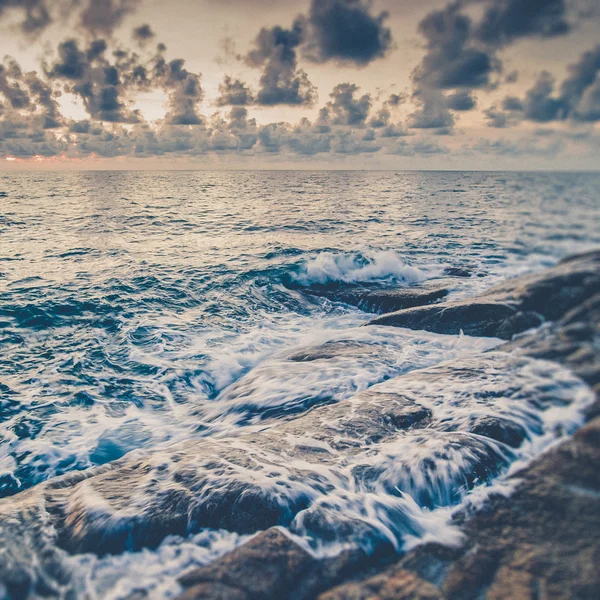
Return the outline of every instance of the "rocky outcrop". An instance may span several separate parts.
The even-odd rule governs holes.
[[[151,455],[131,454],[106,466],[53,480],[0,502],[0,581],[8,598],[65,595],[71,587],[68,554],[91,553],[101,556],[157,546],[170,534],[187,535],[206,527],[242,533],[265,532],[211,564],[181,576],[184,598],[265,598],[412,598],[589,597],[600,585],[597,572],[600,484],[596,466],[600,457],[600,413],[589,390],[559,362],[591,385],[598,385],[600,310],[597,252],[560,264],[550,278],[567,286],[557,291],[541,275],[507,287],[522,314],[541,303],[540,288],[555,304],[544,312],[561,319],[483,355],[415,371],[390,379],[339,403],[321,404],[295,418],[238,437],[196,439]],[[455,506],[471,488],[504,472],[530,440],[557,435],[553,414],[575,404],[587,407],[590,422],[571,439],[546,454],[518,477],[521,483],[509,500],[499,495],[478,512],[468,509],[457,517],[466,539],[460,549],[429,544],[399,556],[405,535],[418,537],[427,531],[421,507]],[[350,353],[374,351],[368,344],[326,344],[289,355],[283,360],[290,369]],[[318,560],[276,527],[306,537],[359,548],[332,559]],[[253,381],[251,374],[231,391],[245,399]],[[559,424],[568,433],[580,423],[566,419]]]
[[[597,468],[600,461],[600,378],[600,294],[596,294],[563,316],[561,320],[536,332],[503,345],[500,349],[509,353],[524,353],[565,364],[595,389],[597,401],[588,410],[590,421],[569,440],[545,454],[527,469],[515,474],[517,490],[508,498],[498,495],[473,515],[461,514],[456,519],[463,524],[465,543],[458,549],[435,544],[424,545],[395,560],[379,556],[380,566],[358,562],[352,567],[352,575],[345,582],[313,596],[296,595],[297,588],[291,585],[281,597],[294,598],[317,597],[321,600],[477,599],[562,598],[595,599],[600,588],[600,575],[597,566],[600,556],[600,519],[600,473]],[[244,546],[237,550],[238,559],[243,560]],[[218,598],[210,594],[190,597]]]
[[[459,551],[453,551],[434,544],[421,547],[375,575],[358,578],[338,586],[319,596],[320,600],[362,599],[379,600],[414,598],[474,599],[479,598],[500,599],[531,598],[596,599],[600,586],[600,574],[597,567],[600,556],[600,519],[600,478],[597,466],[600,459],[600,419],[595,419],[583,428],[570,440],[544,456],[519,476],[521,484],[510,498],[497,498],[483,510],[465,523],[466,543]]]
[[[517,334],[546,322],[558,319],[568,311],[578,306],[600,290],[600,252],[596,251],[569,258],[553,268],[542,273],[512,280],[495,287],[476,298],[405,309],[381,316],[371,321],[371,325],[387,325],[456,335],[461,331],[469,335],[496,337],[508,340]]]

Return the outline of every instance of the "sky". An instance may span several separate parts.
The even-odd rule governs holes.
[[[0,0],[0,170],[64,169],[432,169],[600,170],[600,0],[207,0]]]

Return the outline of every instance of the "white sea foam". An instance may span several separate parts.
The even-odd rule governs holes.
[[[367,251],[361,252],[338,253],[330,252],[321,252],[315,257],[306,261],[303,266],[302,271],[295,276],[296,281],[302,285],[321,284],[332,282],[354,283],[380,281],[392,281],[404,283],[412,283],[424,280],[428,277],[425,271],[407,264],[400,254],[392,250]]]
[[[461,544],[462,534],[452,521],[454,511],[480,506],[491,493],[511,493],[515,484],[507,476],[574,431],[582,423],[583,411],[593,399],[592,391],[566,369],[552,363],[496,352],[474,355],[468,343],[475,340],[459,338],[463,351],[459,362],[446,362],[371,386],[368,396],[358,395],[345,399],[343,405],[326,407],[309,415],[310,428],[298,419],[248,435],[239,429],[235,437],[219,436],[182,447],[173,463],[168,452],[149,462],[161,468],[146,475],[168,489],[177,468],[192,472],[206,484],[194,502],[207,502],[236,482],[257,490],[280,505],[283,511],[301,499],[309,505],[297,513],[289,525],[290,532],[316,556],[331,556],[348,547],[361,546],[368,550],[383,542],[405,550],[432,539],[450,545]],[[142,563],[151,565],[147,576],[140,576],[140,585],[150,590],[150,598],[167,596],[177,588],[172,579],[191,564],[218,556],[224,544],[237,544],[239,538],[218,536],[192,560],[194,537],[182,542],[186,550],[175,551],[169,538],[154,552],[125,553],[115,557],[79,559],[87,585],[105,591],[112,574],[117,581],[125,571],[141,573]],[[362,427],[369,426],[369,420],[382,418],[393,405],[393,395],[431,411],[425,429],[378,430],[374,439],[361,438]],[[131,504],[115,512],[86,493],[70,501],[87,505],[106,530],[121,527],[120,520],[143,513],[152,502],[142,480],[132,492]],[[474,418],[500,418],[522,427],[527,436],[521,445],[513,447],[470,431]],[[272,387],[285,390],[286,372],[276,368]],[[315,372],[324,369],[329,359],[308,361]],[[254,395],[257,403],[261,393],[238,388],[240,398]],[[125,598],[125,589],[105,597]],[[119,584],[131,591],[131,577],[124,582]]]

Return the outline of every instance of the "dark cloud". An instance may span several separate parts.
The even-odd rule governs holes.
[[[115,28],[119,26],[125,17],[135,11],[141,0],[0,0],[0,18],[9,13],[15,13],[21,16],[20,27],[23,33],[35,36],[54,22],[64,25],[71,23],[83,30],[97,34],[111,35]]]
[[[523,111],[523,104],[520,99],[514,96],[508,96],[503,99],[502,105],[503,109],[509,111]]]
[[[512,125],[523,119],[543,123],[555,121],[563,121],[569,119],[576,122],[600,122],[600,44],[591,50],[583,53],[578,61],[568,67],[568,76],[557,89],[554,76],[547,72],[542,72],[535,83],[526,93],[524,98],[508,97],[503,101],[503,113],[494,109],[494,115],[488,117],[492,126],[496,126],[500,123],[504,126]]]
[[[450,110],[461,111],[468,111],[474,109],[476,106],[476,101],[471,92],[466,90],[459,90],[445,97],[447,106]]]
[[[407,101],[407,95],[402,93],[403,94],[398,94],[395,93],[391,94],[386,102],[389,106],[395,107],[399,106],[403,104]]]
[[[281,104],[294,105],[312,105],[316,99],[316,89],[310,82],[305,72],[297,67],[297,50],[302,40],[302,29],[297,22],[292,29],[287,29],[277,26],[271,29],[263,28],[256,38],[254,48],[248,53],[246,60],[249,65],[263,69],[256,98],[256,103],[262,105],[269,106]]]
[[[312,105],[316,99],[316,90],[303,70],[298,68],[298,56],[300,52],[309,60],[320,63],[335,61],[364,66],[388,53],[392,43],[391,32],[385,25],[387,13],[374,13],[371,0],[312,0],[308,14],[298,16],[290,28],[278,26],[261,29],[252,48],[246,56],[246,61],[250,66],[262,69],[259,88],[254,100],[258,104],[268,106],[279,105]],[[225,100],[230,94],[222,93]]]
[[[251,90],[244,82],[239,79],[234,79],[229,76],[225,76],[224,80],[219,86],[219,96],[216,102],[217,106],[225,106],[229,105],[234,106],[248,106],[254,102],[254,96]]]
[[[149,24],[144,24],[137,27],[133,30],[132,35],[135,40],[142,45],[146,44],[148,42],[156,36],[154,32]]]
[[[17,109],[27,108],[30,104],[30,99],[29,94],[23,82],[23,74],[19,65],[12,59],[8,56],[0,66],[0,92],[6,99],[12,108]]]
[[[351,63],[362,67],[383,56],[390,50],[392,43],[391,31],[385,24],[388,14],[384,12],[374,14],[371,0],[312,0],[309,12],[303,21],[305,30],[303,52],[306,57],[313,61],[323,63],[331,60]]]
[[[175,125],[198,125],[204,123],[198,112],[198,106],[204,97],[204,93],[200,83],[200,76],[186,70],[184,59],[175,59],[165,64],[159,79],[164,86],[169,92],[169,102],[168,111],[165,119],[167,123]]]
[[[93,40],[86,49],[81,49],[77,40],[72,39],[59,43],[57,60],[51,65],[46,67],[46,74],[50,80],[65,81],[65,90],[80,97],[89,116],[100,121],[131,123],[139,121],[139,115],[128,108],[123,98],[127,93],[127,87],[121,73],[130,84],[134,78],[128,70],[137,63],[134,58],[129,57],[128,53],[117,53],[116,62],[112,65],[105,57],[107,46],[103,40]]]
[[[448,107],[446,98],[438,90],[425,88],[415,92],[413,100],[418,106],[417,110],[409,115],[408,123],[409,127],[417,129],[427,129],[452,128],[454,124],[454,117],[450,112]]]
[[[599,95],[600,81],[600,43],[595,48],[582,54],[578,62],[568,67],[569,76],[562,83],[560,96],[570,116],[577,120],[586,121],[600,121],[600,103]]]
[[[81,12],[80,21],[83,28],[94,33],[101,33],[109,36],[117,26],[121,24],[125,16],[133,12],[139,4],[141,0],[89,0]]]
[[[487,43],[498,46],[506,45],[519,38],[534,36],[551,37],[568,33],[572,26],[567,19],[567,4],[565,0],[494,0],[488,8],[477,28],[476,34],[478,38]]]
[[[453,3],[442,9],[428,14],[419,24],[419,32],[426,38],[426,53],[421,64],[414,72],[413,78],[418,86],[442,89],[484,87],[490,85],[490,75],[499,69],[499,65],[492,54],[485,49],[477,46],[473,36],[473,26],[470,18],[460,12],[461,4]]]
[[[331,100],[321,109],[319,118],[320,122],[333,125],[344,125],[358,127],[363,127],[368,117],[372,102],[371,96],[366,94],[359,97],[356,95],[359,89],[356,85],[348,83],[343,83],[336,86],[330,95]]]

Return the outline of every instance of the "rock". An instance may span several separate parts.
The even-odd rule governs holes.
[[[421,579],[411,571],[400,569],[393,572],[376,575],[363,582],[344,584],[318,596],[318,600],[437,600],[441,597],[440,590],[431,584]]]
[[[195,569],[183,575],[179,580],[185,591],[180,595],[179,600],[221,600],[261,600],[267,598],[291,598],[298,600],[313,598],[321,591],[330,587],[351,574],[352,568],[359,563],[364,567],[372,563],[372,559],[359,551],[345,551],[334,558],[319,560],[313,557],[279,529],[269,529],[211,564]]]
[[[461,331],[469,335],[489,336],[509,340],[516,334],[540,325],[546,320],[556,320],[600,291],[600,250],[577,256],[561,262],[557,266],[542,273],[519,278],[504,283],[475,298],[471,299],[405,309],[381,316],[371,321],[371,325],[388,325],[448,334],[457,334]]]
[[[322,285],[303,290],[310,295],[327,298],[333,301],[355,306],[367,312],[380,313],[387,313],[413,307],[431,304],[446,296],[449,292],[446,287],[434,286],[414,286],[392,289],[362,286],[328,286]]]
[[[245,533],[265,532],[221,559],[182,578],[187,598],[313,598],[326,591],[324,598],[457,598],[530,596],[592,598],[598,591],[600,476],[600,419],[592,420],[570,439],[546,454],[518,476],[522,483],[510,498],[497,497],[480,512],[460,514],[467,540],[461,551],[430,544],[390,561],[389,545],[407,533],[419,536],[424,527],[397,491],[408,493],[421,507],[453,504],[476,482],[489,480],[508,466],[526,437],[550,431],[544,417],[555,407],[564,407],[591,394],[582,383],[559,366],[535,358],[561,362],[598,389],[600,298],[590,272],[571,291],[557,292],[563,309],[585,288],[590,296],[553,323],[482,355],[411,372],[374,386],[342,402],[314,407],[296,418],[234,437],[202,438],[178,444],[160,453],[133,453],[100,468],[70,474],[0,501],[0,581],[9,597],[58,596],[70,592],[72,560],[67,554],[93,553],[99,556],[156,547],[169,534],[187,535],[206,527]],[[342,542],[359,541],[371,554],[358,550],[319,562],[274,526],[284,526],[298,534],[314,533]],[[287,358],[287,364],[303,364],[373,348],[326,344]],[[590,257],[559,264],[586,271]],[[385,520],[386,528],[378,527],[367,507]],[[591,418],[600,413],[599,401],[587,411]]]
[[[384,325],[414,329],[420,329],[437,333],[457,335],[462,331],[465,335],[492,337],[497,337],[503,339],[509,339],[516,333],[541,325],[544,320],[537,314],[520,312],[515,306],[494,301],[482,299],[442,303],[432,306],[407,309],[381,316],[371,321],[368,325]]]
[[[141,456],[130,455],[107,465],[50,481],[27,492],[37,512],[23,512],[20,495],[0,501],[0,512],[9,520],[31,521],[30,530],[35,531],[34,523],[47,523],[48,544],[73,554],[93,553],[99,556],[156,547],[168,535],[187,535],[203,528],[220,529],[246,534],[282,525],[300,534],[313,533],[345,544],[350,539],[373,551],[384,550],[407,533],[419,536],[423,527],[397,492],[404,491],[423,507],[454,504],[474,483],[490,480],[509,465],[514,449],[495,440],[507,427],[482,420],[488,429],[473,433],[473,416],[493,418],[500,407],[504,418],[534,432],[543,425],[532,415],[552,406],[564,406],[578,384],[572,378],[544,363],[540,366],[529,359],[506,353],[490,353],[457,363],[448,362],[386,381],[341,403],[317,407],[299,417],[253,433],[231,438],[205,438],[178,444],[164,452]],[[0,530],[0,545],[10,548],[20,539],[9,530]],[[371,505],[389,524],[378,528],[364,508]],[[27,542],[34,557],[39,546],[36,538]]]
[[[316,568],[317,561],[307,552],[278,529],[270,529],[260,534],[252,540],[212,563],[189,572],[180,579],[180,583],[188,589],[182,598],[218,598],[222,597],[233,598],[280,598],[289,597],[290,593],[308,571]],[[222,596],[223,587],[233,591],[232,595]]]
[[[471,271],[467,270],[466,268],[460,267],[446,267],[443,272],[444,275],[452,277],[467,278],[471,277],[472,275]]]

